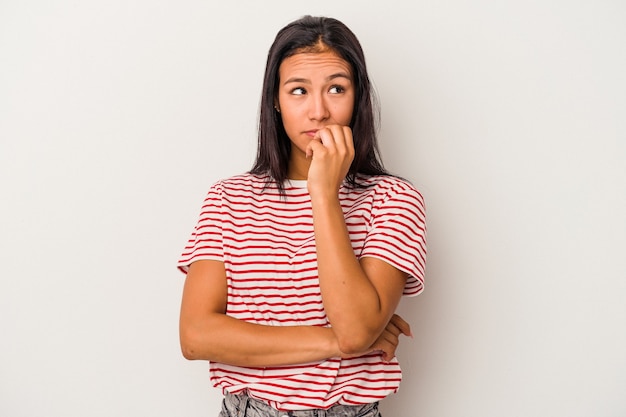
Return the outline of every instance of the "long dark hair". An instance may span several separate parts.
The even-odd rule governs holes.
[[[334,18],[305,16],[280,29],[268,53],[263,85],[259,118],[258,147],[256,160],[250,172],[254,174],[268,174],[282,193],[287,175],[291,147],[291,143],[285,131],[280,115],[274,107],[278,93],[279,79],[279,68],[283,60],[300,52],[314,52],[319,49],[320,44],[336,53],[349,63],[354,78],[355,92],[354,110],[350,124],[354,138],[355,156],[345,180],[352,186],[358,187],[357,174],[374,175],[389,175],[382,163],[377,143],[377,132],[379,111],[375,95],[369,79],[362,47],[354,34],[345,24]]]

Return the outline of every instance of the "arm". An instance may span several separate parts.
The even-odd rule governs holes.
[[[413,338],[409,324],[396,314],[394,314],[378,338],[366,353],[377,352],[382,354],[382,360],[389,361],[395,357],[395,352],[399,343],[399,338],[400,334],[403,334],[412,338]],[[353,356],[360,356],[360,354],[352,355]]]
[[[392,317],[402,295],[406,280],[406,274],[383,261],[375,258],[365,257],[359,261],[354,254],[338,198],[331,201],[322,201],[318,200],[313,203],[314,223],[317,248],[319,278],[322,297],[326,313],[338,339],[339,347],[342,352],[351,353],[361,351],[374,343]]]
[[[341,351],[349,353],[361,351],[375,343],[392,317],[401,297],[408,275],[381,260],[365,256],[359,263],[353,251],[338,195],[339,188],[345,177],[354,155],[352,136],[349,127],[335,125],[327,127],[319,131],[315,139],[308,144],[307,153],[312,159],[308,173],[308,187],[312,202],[314,226],[317,249],[320,286],[325,309],[338,340]]]
[[[267,326],[248,323],[225,315],[227,298],[227,283],[223,263],[215,261],[197,261],[191,264],[184,286],[180,317],[180,342],[184,358],[210,360],[238,366],[260,367],[298,364],[340,356],[336,338],[331,328],[307,326]]]

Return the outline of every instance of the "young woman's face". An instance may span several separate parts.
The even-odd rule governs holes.
[[[355,94],[352,74],[349,63],[332,51],[317,53],[299,53],[284,59],[279,68],[279,86],[276,107],[280,112],[285,130],[292,143],[290,164],[298,163],[303,157],[306,162],[305,151],[308,143],[318,130],[325,126],[334,124],[348,126],[352,118]]]

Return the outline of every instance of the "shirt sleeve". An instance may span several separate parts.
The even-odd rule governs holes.
[[[389,190],[380,203],[372,209],[371,228],[366,237],[363,250],[360,256],[367,256],[380,259],[409,275],[403,294],[407,296],[415,296],[422,292],[424,285],[426,254],[426,236],[425,207],[423,197],[419,191],[408,183]]]
[[[180,271],[187,274],[189,266],[195,261],[200,260],[212,260],[223,261],[222,209],[222,196],[223,190],[220,183],[216,183],[210,189],[203,203],[198,221],[179,259],[177,266]]]

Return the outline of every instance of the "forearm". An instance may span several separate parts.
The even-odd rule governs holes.
[[[322,360],[340,355],[336,338],[331,328],[308,326],[266,326],[245,322],[220,313],[213,313],[193,323],[181,323],[180,334],[183,355],[188,359],[209,360],[239,366],[260,367],[298,364]]]
[[[375,287],[370,280],[353,251],[343,213],[338,198],[321,198],[312,199],[319,279],[322,297],[326,313],[338,339],[341,350],[345,352],[358,351],[374,342],[388,322],[395,307],[384,306]]]

